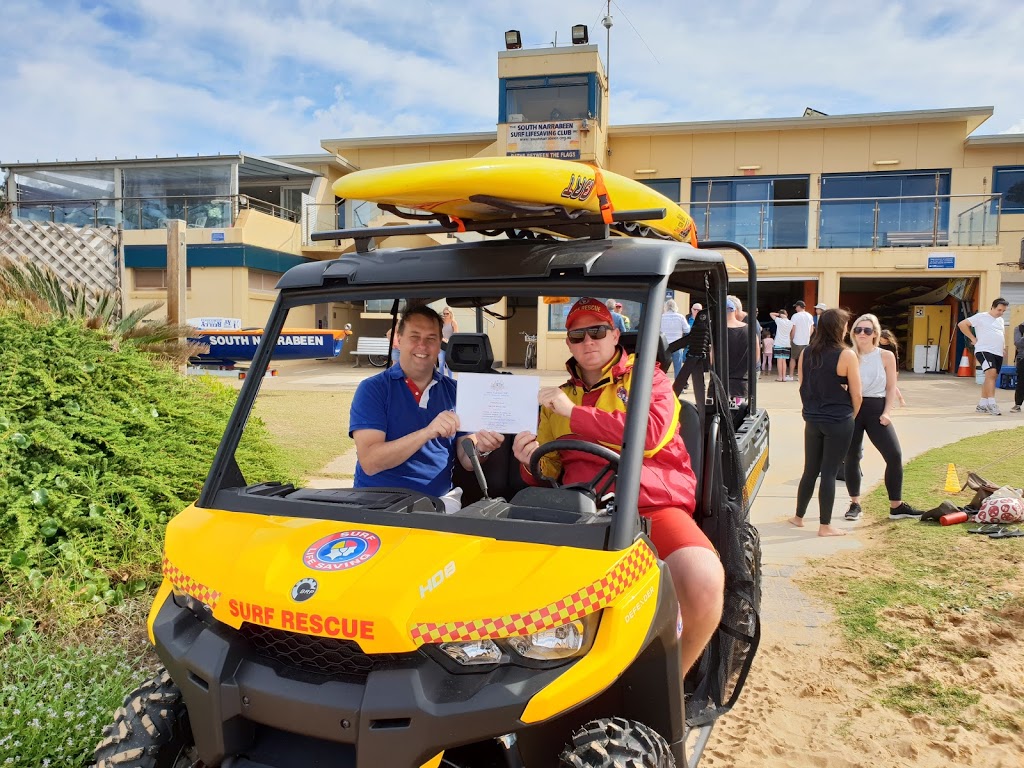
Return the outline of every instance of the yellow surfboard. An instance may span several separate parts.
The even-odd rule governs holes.
[[[603,199],[607,201],[606,210],[617,211],[664,208],[667,214],[661,219],[645,220],[638,223],[668,237],[696,245],[696,229],[690,216],[676,203],[640,182],[584,163],[545,158],[512,156],[450,160],[394,166],[358,171],[338,179],[332,187],[338,197],[390,205],[478,221],[510,218],[510,208],[522,212],[549,210],[554,207],[600,213]]]

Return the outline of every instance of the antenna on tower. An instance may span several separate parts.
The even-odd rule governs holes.
[[[611,0],[607,0],[606,9],[606,14],[603,18],[601,23],[606,28],[606,78],[610,83],[610,32],[613,22],[610,12],[610,8]]]

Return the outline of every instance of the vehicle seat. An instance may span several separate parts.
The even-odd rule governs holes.
[[[690,458],[691,466],[696,478],[695,499],[699,501],[702,497],[702,482],[704,447],[704,441],[698,409],[695,404],[687,400],[680,400],[681,409],[679,423],[679,432],[686,446]]]
[[[471,373],[500,374],[493,368],[494,358],[489,338],[485,333],[456,333],[449,338],[445,364],[455,373]],[[526,485],[520,474],[519,463],[512,454],[513,435],[506,434],[504,443],[489,456],[482,466],[487,483],[489,496],[509,499]],[[453,483],[463,489],[463,507],[482,498],[482,493],[474,473],[466,470],[456,461],[453,473]],[[512,375],[505,371],[504,375]]]
[[[659,335],[658,348],[656,354],[656,359],[660,366],[662,371],[668,375],[672,361],[666,350],[667,344],[663,335]],[[637,352],[637,344],[639,336],[639,331],[627,331],[620,334],[619,344],[624,348],[627,354],[633,354]]]
[[[485,373],[498,374],[493,367],[494,357],[489,338],[485,333],[455,333],[450,336],[447,342],[446,359],[447,366],[454,372]]]

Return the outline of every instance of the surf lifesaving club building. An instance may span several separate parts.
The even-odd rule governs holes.
[[[394,220],[370,203],[335,199],[330,184],[355,170],[439,160],[524,155],[583,161],[640,181],[682,205],[694,219],[699,239],[734,239],[753,251],[759,270],[758,320],[770,326],[769,311],[792,308],[796,300],[876,313],[900,340],[907,368],[956,370],[962,342],[952,331],[958,321],[1002,296],[1012,302],[1008,325],[1024,322],[1024,134],[983,135],[976,133],[994,112],[990,106],[828,116],[812,109],[797,117],[635,125],[610,125],[607,79],[596,44],[504,51],[498,53],[499,103],[495,132],[324,140],[318,153],[273,157],[240,155],[52,163],[3,163],[14,221],[39,228],[58,223],[86,228],[116,227],[120,231],[124,292],[129,309],[162,297],[166,290],[165,221],[176,217],[188,223],[188,317],[235,317],[243,327],[262,327],[275,296],[274,285],[284,270],[303,261],[335,258],[354,249],[354,242],[313,243],[310,233],[340,227],[378,225]],[[538,367],[560,369],[565,359],[563,306],[506,299],[496,310],[513,318],[503,323],[485,322],[498,362],[520,366],[525,355],[523,332],[537,335]],[[383,336],[389,325],[390,299],[357,305],[323,305],[288,318],[292,327],[339,329],[350,323],[356,335]],[[448,240],[421,236],[382,238],[377,247],[419,246]],[[745,278],[741,260],[729,257],[741,300]],[[472,310],[455,310],[462,329],[474,328]],[[637,321],[640,309],[625,302],[624,312]]]

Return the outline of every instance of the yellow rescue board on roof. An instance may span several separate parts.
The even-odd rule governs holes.
[[[613,211],[663,208],[667,212],[663,218],[637,222],[675,240],[697,244],[694,221],[678,204],[640,182],[584,163],[545,158],[511,156],[450,160],[394,166],[358,171],[338,179],[333,186],[334,193],[341,198],[367,201],[479,221],[510,218],[510,209],[501,203],[516,207],[552,207],[599,212],[605,196]]]

